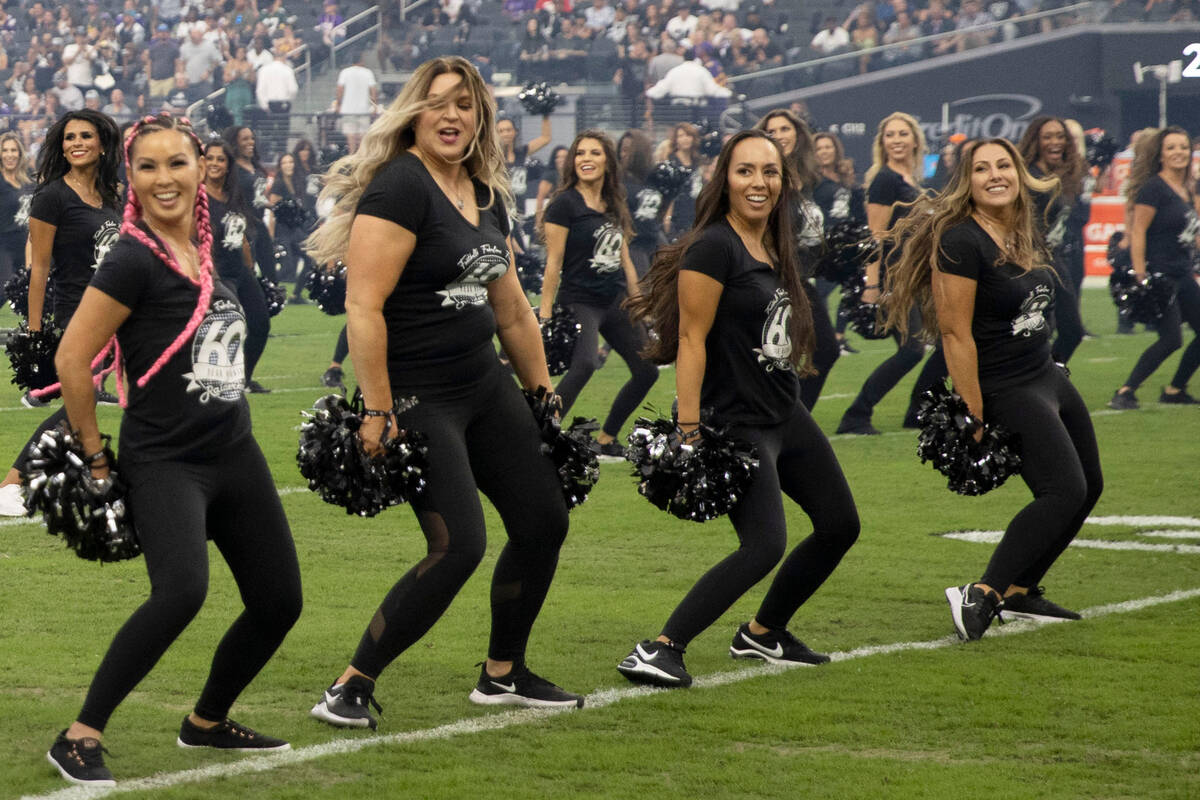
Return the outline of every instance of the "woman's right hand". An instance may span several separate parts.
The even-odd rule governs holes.
[[[868,304],[877,304],[880,298],[881,293],[879,288],[876,286],[874,287],[864,289],[861,298],[862,302]]]
[[[358,432],[360,443],[364,451],[368,456],[372,456],[380,452],[383,448],[383,444],[385,433],[388,439],[394,438],[397,434],[397,428],[394,413],[387,416],[365,416]]]

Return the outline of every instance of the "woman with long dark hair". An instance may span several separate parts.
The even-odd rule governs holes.
[[[271,657],[300,614],[302,601],[298,563],[291,534],[270,471],[253,435],[241,378],[241,341],[244,324],[235,295],[213,276],[212,233],[204,188],[200,141],[186,124],[166,114],[136,122],[126,142],[130,186],[120,238],[94,274],[55,358],[69,421],[84,449],[94,479],[107,479],[111,465],[96,420],[89,363],[116,336],[123,370],[131,379],[120,435],[121,474],[150,581],[150,595],[116,634],[92,681],[81,711],[50,747],[48,759],[69,782],[94,786],[113,786],[100,741],[112,713],[153,667],[201,609],[208,587],[210,538],[226,561],[245,607],[218,644],[201,697],[180,724],[177,743],[181,747],[254,752],[287,750],[288,742],[261,734],[228,718],[230,707]]]
[[[358,436],[368,453],[380,449],[382,437],[403,428],[424,433],[428,448],[428,485],[412,505],[429,553],[393,586],[365,628],[351,663],[312,709],[312,716],[339,727],[376,727],[371,711],[376,679],[391,662],[426,634],[449,605],[484,556],[486,536],[479,490],[496,506],[508,537],[492,576],[492,635],[471,702],[488,705],[579,707],[583,699],[532,673],[525,661],[528,638],[551,584],[568,525],[567,508],[553,462],[543,454],[539,427],[507,370],[502,369],[492,342],[497,334],[518,379],[530,391],[551,386],[536,320],[518,280],[509,245],[509,192],[495,128],[495,107],[476,68],[461,57],[428,60],[418,68],[391,106],[373,122],[358,150],[330,167],[322,197],[337,200],[333,211],[307,243],[316,264],[344,261],[347,268],[347,318],[350,348],[366,411]]]
[[[269,205],[268,193],[269,177],[259,158],[254,130],[247,126],[232,126],[224,130],[222,137],[235,153],[236,176],[239,182],[242,197],[253,210],[251,238],[254,260],[259,270],[264,276],[273,281],[277,280],[273,241],[265,224],[264,215]]]
[[[1015,147],[1004,139],[984,139],[967,144],[946,189],[934,199],[921,199],[888,238],[905,240],[900,256],[889,265],[884,307],[887,324],[907,336],[913,308],[919,308],[926,335],[940,335],[952,383],[976,422],[1006,427],[1018,435],[1023,478],[1034,497],[1012,520],[979,581],[945,589],[957,634],[964,640],[980,639],[995,616],[1060,620],[1080,619],[1079,615],[1047,599],[1040,582],[1077,533],[1101,494],[1102,480],[1098,449],[1088,409],[1063,370],[1051,360],[1050,326],[1046,316],[1058,283],[1039,246],[1030,194],[1052,190],[1053,182],[1032,177]]]
[[[786,550],[787,534],[783,494],[797,502],[812,521],[813,531],[785,559],[753,619],[740,626],[730,646],[731,656],[792,664],[821,664],[830,658],[811,650],[788,631],[789,622],[803,603],[823,584],[858,536],[859,522],[854,500],[830,444],[801,402],[797,373],[805,370],[813,339],[808,299],[794,249],[791,167],[778,144],[760,130],[737,132],[722,148],[711,180],[698,197],[696,226],[680,242],[661,248],[632,305],[633,313],[648,319],[659,336],[646,351],[654,362],[676,364],[678,442],[699,445],[699,422],[730,427],[730,434],[755,445],[760,467],[749,489],[729,515],[741,546],[702,576],[668,619],[655,641],[640,641],[617,669],[632,681],[667,687],[686,687],[692,682],[682,659],[688,645],[776,566]]]
[[[245,364],[244,374],[247,385],[257,385],[252,378],[256,366],[265,348],[270,330],[270,316],[262,288],[254,273],[250,234],[253,211],[242,197],[239,183],[232,167],[236,156],[224,141],[213,141],[204,147],[205,184],[213,236],[213,261],[219,278],[227,283],[237,296],[246,321],[246,337],[243,344]]]
[[[30,331],[40,331],[43,325],[47,287],[53,285],[52,323],[64,329],[72,317],[96,268],[119,236],[120,222],[117,176],[117,167],[121,160],[118,132],[113,120],[99,112],[85,109],[69,112],[51,127],[39,154],[37,176],[38,185],[31,203],[29,226],[30,253],[27,325]],[[28,442],[0,485],[0,514],[16,516],[25,514],[19,476],[27,454]],[[38,426],[29,442],[66,419],[65,409],[59,409]],[[48,405],[35,393],[26,392],[21,402],[30,408]],[[100,402],[115,403],[117,399],[105,393],[97,395]]]
[[[1033,118],[1021,139],[1017,148],[1034,178],[1058,177],[1057,193],[1034,193],[1034,221],[1043,242],[1051,254],[1054,270],[1059,279],[1053,313],[1058,334],[1052,348],[1054,360],[1066,364],[1084,336],[1078,297],[1075,291],[1070,260],[1083,257],[1082,223],[1074,212],[1081,195],[1087,167],[1069,134],[1065,120],[1044,115]]]
[[[551,196],[559,186],[568,162],[568,147],[560,145],[553,148],[551,155],[539,178],[535,206],[535,230],[541,230],[545,207]]]
[[[567,372],[556,387],[565,415],[598,367],[598,340],[601,335],[625,361],[632,375],[615,396],[597,439],[604,456],[623,457],[623,448],[615,440],[628,416],[636,409],[657,380],[658,370],[639,355],[647,339],[643,328],[633,322],[621,305],[628,295],[636,294],[638,276],[629,251],[628,238],[632,223],[621,179],[616,149],[607,135],[591,129],[578,133],[570,148],[560,187],[544,213],[543,225],[547,254],[539,311],[541,322],[550,320],[555,302],[570,309],[582,327]]]
[[[924,135],[915,119],[904,112],[893,112],[879,123],[872,150],[873,162],[865,175],[867,186],[867,223],[874,237],[881,242],[894,226],[909,213],[909,209],[921,194],[920,179],[925,147]],[[926,349],[919,336],[920,320],[914,315],[905,328],[908,334],[901,336],[898,327],[893,335],[897,345],[897,352],[880,364],[865,381],[854,401],[841,418],[836,432],[861,435],[879,435],[872,423],[873,409],[901,379],[921,362]],[[898,244],[880,247],[880,255],[867,265],[863,302],[874,303],[879,300],[881,283]],[[911,313],[916,315],[920,312],[914,308]],[[910,415],[914,403],[910,400]]]
[[[690,123],[682,122],[673,126],[670,133],[668,160],[693,172],[689,183],[672,201],[665,217],[667,241],[674,241],[691,229],[695,220],[696,200],[704,184],[704,158],[700,150],[700,138],[698,129]]]
[[[821,302],[813,282],[813,265],[824,243],[824,228],[823,213],[812,196],[821,179],[816,162],[811,131],[806,123],[787,109],[776,109],[767,113],[755,126],[776,140],[788,161],[794,181],[791,207],[795,216],[792,229],[796,237],[797,260],[804,277],[802,287],[807,295],[812,316],[815,346],[812,356],[813,371],[801,379],[801,400],[809,411],[814,408],[829,373],[840,354],[840,350],[835,331],[826,306]]]
[[[865,225],[867,221],[864,189],[856,180],[853,162],[845,156],[843,144],[836,135],[825,131],[813,134],[813,149],[821,179],[813,193],[813,199],[822,211],[826,233],[833,226],[839,223],[848,222]],[[840,317],[833,323],[840,353],[853,354],[859,352],[847,342],[844,333],[847,323]],[[822,307],[827,307],[828,299],[837,286],[834,282],[818,277],[815,282]]]
[[[525,218],[527,202],[535,197],[537,188],[536,181],[538,174],[530,175],[526,167],[528,159],[551,141],[551,122],[548,114],[542,118],[539,135],[527,143],[521,143],[514,120],[508,117],[501,117],[497,123],[497,130],[515,201],[515,217],[520,220]]]
[[[1193,272],[1192,257],[1200,230],[1193,193],[1192,140],[1183,128],[1169,126],[1139,137],[1125,195],[1131,200],[1130,253],[1136,279],[1142,281],[1150,271],[1162,274],[1175,283],[1175,292],[1157,327],[1157,339],[1139,358],[1129,376],[1110,401],[1109,406],[1120,411],[1139,408],[1135,392],[1148,377],[1175,351],[1182,347],[1182,322],[1186,321],[1196,335],[1185,350],[1174,375],[1159,396],[1159,403],[1192,405],[1200,402],[1187,392],[1187,384],[1200,365],[1200,287]]]
[[[624,190],[631,219],[633,235],[629,245],[629,253],[639,278],[647,271],[654,253],[665,241],[663,221],[665,212],[662,193],[645,184],[653,166],[652,146],[648,136],[640,130],[632,129],[622,134],[617,143],[617,154],[621,172],[620,181]]]
[[[3,290],[4,283],[25,267],[25,255],[31,199],[34,185],[30,172],[30,165],[20,135],[10,131],[0,134],[0,190],[0,305],[5,301]]]
[[[268,207],[275,209],[280,203],[293,202],[304,210],[304,181],[302,176],[297,173],[297,164],[294,154],[285,152],[278,159],[274,176],[267,190]],[[274,215],[272,236],[277,246],[282,245],[286,252],[279,263],[281,269],[280,280],[296,280],[296,287],[300,286],[300,276],[297,272],[298,262],[303,255],[302,242],[312,232],[305,227],[298,228]]]

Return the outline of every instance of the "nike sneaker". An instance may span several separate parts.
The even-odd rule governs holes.
[[[1082,619],[1081,615],[1044,598],[1044,587],[1030,588],[1027,594],[1014,594],[1006,597],[1000,611],[1001,620],[1014,619],[1027,619],[1043,621],[1065,621]]]
[[[644,640],[636,645],[628,656],[620,662],[616,669],[632,682],[652,685],[666,688],[689,687],[692,683],[692,677],[686,670],[683,659],[684,649],[673,643]]]
[[[750,630],[749,623],[744,623],[739,628],[730,645],[730,653],[733,658],[746,658],[757,659],[776,664],[799,664],[811,666],[829,662],[831,657],[812,650],[786,630],[770,630],[760,635],[753,634]]]
[[[315,718],[339,727],[356,727],[377,729],[377,721],[370,711],[371,707],[381,714],[383,710],[373,697],[374,682],[364,677],[355,676],[340,684],[334,684],[325,691],[322,698],[311,710],[310,714]]]
[[[950,606],[955,629],[960,639],[967,641],[979,640],[994,619],[999,615],[1002,603],[997,600],[994,592],[986,592],[976,584],[967,584],[960,587],[948,587],[944,592]]]
[[[468,697],[473,703],[484,705],[512,705],[535,708],[581,708],[584,704],[584,697],[566,691],[535,674],[523,664],[515,665],[505,676],[493,677],[486,672],[486,664],[481,664],[481,673],[477,685]]]

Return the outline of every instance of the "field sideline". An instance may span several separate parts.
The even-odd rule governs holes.
[[[692,690],[665,692],[630,687],[614,669],[635,640],[652,636],[696,577],[735,545],[727,520],[699,526],[674,520],[637,496],[627,467],[607,464],[593,497],[574,513],[554,586],[530,643],[532,668],[568,689],[589,694],[581,713],[493,712],[467,702],[488,637],[488,582],[504,531],[488,506],[489,555],[437,627],[382,674],[376,694],[384,709],[378,733],[336,730],[309,719],[308,709],[345,664],[380,596],[424,550],[410,511],[394,508],[372,520],[353,519],[306,491],[293,461],[299,412],[324,392],[319,381],[343,318],[328,318],[310,306],[291,307],[278,318],[257,377],[275,393],[250,398],[257,435],[270,463],[296,538],[305,586],[306,611],[275,658],[235,705],[234,718],[293,743],[292,753],[257,759],[181,750],[173,744],[179,723],[200,690],[215,643],[239,608],[235,585],[214,551],[208,605],[115,715],[104,740],[121,797],[454,797],[483,793],[522,797],[856,797],[938,798],[983,793],[1062,798],[1194,798],[1200,796],[1200,498],[1196,458],[1200,408],[1161,406],[1153,401],[1179,361],[1176,353],[1141,389],[1142,411],[1113,413],[1103,406],[1152,335],[1118,336],[1106,291],[1085,290],[1084,323],[1100,337],[1083,342],[1071,363],[1072,377],[1094,414],[1107,488],[1079,539],[1046,578],[1051,597],[1088,613],[1078,624],[1004,626],[969,646],[954,641],[942,588],[977,577],[991,551],[990,541],[1029,496],[1019,479],[982,498],[958,498],[915,455],[915,434],[899,427],[914,373],[876,410],[882,437],[831,437],[863,517],[861,538],[829,581],[797,615],[791,629],[814,648],[835,654],[834,663],[818,669],[772,669],[729,660],[727,648],[736,625],[754,613],[765,587],[756,587],[688,648],[687,665],[699,680]],[[0,797],[98,797],[66,786],[43,756],[55,734],[70,721],[111,636],[148,590],[142,561],[102,566],[78,560],[33,522],[0,521]],[[829,433],[863,379],[893,345],[851,339],[864,352],[838,360],[814,416]],[[12,385],[0,390],[0,450],[10,459],[45,412],[22,409]],[[598,417],[627,372],[615,355],[586,388],[574,413]],[[667,369],[647,402],[669,408],[674,374]],[[808,532],[802,511],[787,503],[792,543]],[[117,412],[102,408],[101,428],[116,434]],[[0,328],[15,324],[5,308]]]

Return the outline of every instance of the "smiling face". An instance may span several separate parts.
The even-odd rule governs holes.
[[[819,166],[824,167],[829,167],[833,166],[836,159],[836,148],[832,140],[827,137],[820,137],[815,139],[814,144],[814,153]]]
[[[144,217],[149,225],[161,228],[190,226],[198,187],[203,177],[204,167],[198,160],[194,143],[186,134],[176,130],[152,131],[136,138],[131,149],[129,176],[133,190],[142,206]]]
[[[606,165],[606,156],[601,142],[591,138],[584,138],[579,141],[574,156],[574,167],[576,176],[580,184],[597,185],[603,181]]]
[[[1038,146],[1039,160],[1052,168],[1062,164],[1067,141],[1067,133],[1065,127],[1056,120],[1051,120],[1042,125],[1038,133]]]
[[[289,154],[284,154],[279,161],[279,170],[282,175],[289,178],[295,173],[295,160],[293,156]]]
[[[691,132],[686,128],[681,126],[676,129],[675,134],[675,150],[683,152],[689,151],[694,145],[695,139]]]
[[[425,98],[440,98],[441,102],[436,106],[421,112],[415,120],[414,135],[416,146],[426,156],[447,163],[459,162],[473,140],[475,133],[476,108],[471,94],[458,73],[448,72],[437,76],[432,80]]]
[[[97,128],[90,122],[80,119],[73,119],[68,122],[64,130],[63,143],[63,153],[71,167],[76,168],[91,166],[99,161],[101,153],[101,145]]]
[[[1169,133],[1163,139],[1160,151],[1160,157],[1163,168],[1186,170],[1191,157],[1191,143],[1188,136],[1180,133]]]
[[[238,131],[236,139],[238,154],[239,158],[249,159],[253,159],[255,148],[255,136],[251,128],[243,128]]]
[[[506,148],[510,146],[515,142],[516,136],[516,130],[512,120],[504,119],[497,122],[496,129],[501,145]]]
[[[228,160],[222,147],[218,146],[210,146],[205,153],[205,160],[206,176],[208,181],[216,185],[222,184],[228,172]]]
[[[765,127],[765,132],[778,143],[785,155],[790,155],[796,146],[797,134],[795,127],[788,118],[782,115],[777,115],[768,120]]]
[[[19,163],[21,155],[21,151],[18,142],[14,139],[9,138],[5,140],[0,145],[0,164],[5,172],[11,172],[15,171]]]
[[[764,223],[777,203],[782,189],[782,167],[779,150],[769,142],[756,136],[739,142],[730,154],[726,190],[729,202],[730,211],[736,216],[753,223]]]
[[[888,160],[895,163],[908,164],[915,155],[917,145],[915,137],[911,128],[906,121],[899,119],[893,119],[886,124],[883,133],[883,147]]]
[[[971,198],[975,208],[991,216],[1000,216],[1012,206],[1016,199],[1019,191],[1020,179],[1015,162],[1007,150],[998,144],[988,144],[978,146],[972,155],[971,176]]]

